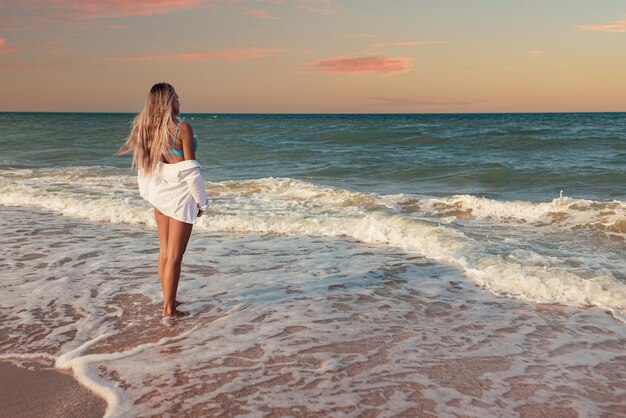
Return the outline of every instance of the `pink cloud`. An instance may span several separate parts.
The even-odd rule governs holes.
[[[19,48],[8,45],[7,42],[6,38],[0,38],[0,54],[2,55],[9,54],[15,52],[19,50]]]
[[[404,99],[399,99],[377,96],[379,97],[371,97],[378,102],[377,105],[402,106],[443,106],[450,105],[465,106],[471,104],[470,102],[457,101],[441,100],[426,100]]]
[[[244,7],[241,10],[248,15],[263,19],[273,20],[280,19],[279,17],[272,14],[269,11],[260,9],[256,9]]]
[[[208,51],[186,53],[168,54],[123,55],[119,56],[109,57],[109,59],[117,61],[164,61],[187,62],[196,61],[219,60],[227,61],[244,60],[252,60],[277,54],[283,51],[283,49],[277,48],[244,48],[236,49]]]
[[[7,13],[9,20],[19,19],[24,15],[37,19],[94,19],[111,17],[140,16],[171,13],[172,11],[204,7],[212,4],[217,0],[135,0],[131,1],[125,0],[87,0],[83,1],[63,0],[34,0],[26,2],[21,0],[6,0],[10,6],[7,10],[11,11],[16,15],[12,16]]]
[[[359,57],[340,56],[336,58],[332,58],[315,61],[308,63],[313,70],[327,72],[352,73],[376,73],[399,74],[408,72],[412,69],[411,58],[407,57],[375,57],[371,56]]]
[[[586,25],[576,26],[576,30],[596,31],[600,31],[616,33],[621,33],[626,32],[626,19],[621,21],[604,24],[596,25]]]

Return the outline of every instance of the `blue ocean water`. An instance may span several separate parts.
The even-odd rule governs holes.
[[[195,114],[185,115],[199,137],[201,145],[197,155],[210,179],[218,180],[274,177],[291,178],[371,193],[406,193],[437,196],[468,194],[508,200],[543,201],[557,197],[562,189],[570,197],[599,200],[624,199],[626,195],[626,113],[565,113],[561,114],[328,115],[267,115]],[[117,158],[112,155],[128,133],[131,114],[33,113],[1,113],[0,147],[4,150],[0,167],[108,166],[123,169],[128,167],[128,158]]]
[[[133,114],[51,113],[0,113],[0,258],[3,274],[0,290],[6,297],[0,306],[0,359],[52,362],[56,368],[71,368],[79,380],[107,400],[109,416],[158,415],[225,416],[413,416],[425,410],[433,416],[616,416],[623,412],[623,389],[614,383],[624,366],[623,348],[626,334],[626,113],[402,115],[268,115],[184,114],[199,140],[198,158],[214,205],[197,221],[183,265],[179,294],[192,316],[171,326],[159,322],[161,291],[156,272],[158,245],[152,208],[139,195],[129,156],[114,157],[129,131]]]
[[[622,253],[626,230],[626,113],[566,113],[556,114],[334,115],[270,115],[196,114],[184,115],[199,139],[198,157],[217,203],[204,220],[212,230],[343,236],[399,247],[424,256],[461,266],[471,276],[477,267],[480,273],[473,279],[500,294],[511,294],[537,301],[548,300],[572,302],[562,294],[574,274],[576,286],[587,286],[590,279],[615,281],[624,287],[626,266]],[[138,196],[129,156],[113,156],[130,130],[131,114],[53,113],[1,113],[0,118],[0,148],[5,150],[0,161],[4,194],[0,204],[41,208],[107,222],[150,223],[145,204]],[[429,240],[419,236],[422,226],[443,226],[448,237]],[[558,286],[541,289],[551,280],[540,268],[557,268]],[[363,238],[360,226],[349,224],[364,220],[371,234]],[[523,290],[529,280],[539,280],[540,285]],[[612,308],[625,305],[619,292]],[[584,290],[577,303],[589,303]],[[396,224],[397,216],[406,220],[410,225]]]

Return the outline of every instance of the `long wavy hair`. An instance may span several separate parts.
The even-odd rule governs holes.
[[[120,155],[132,152],[132,167],[143,173],[148,173],[153,171],[162,157],[172,145],[169,131],[169,127],[174,124],[174,111],[173,104],[176,94],[174,87],[167,83],[158,83],[152,86],[145,104],[140,113],[133,119],[131,131],[122,147],[115,154]]]

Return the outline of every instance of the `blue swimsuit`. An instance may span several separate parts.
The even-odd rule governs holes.
[[[174,156],[182,157],[184,156],[183,149],[175,149],[177,134],[179,130],[180,123],[182,123],[182,121],[180,121],[178,125],[177,124],[173,138],[173,140],[172,149],[167,151],[167,154],[176,155]],[[194,136],[194,152],[197,151],[198,144],[197,141],[195,134]]]

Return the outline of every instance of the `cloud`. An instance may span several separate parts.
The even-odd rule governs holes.
[[[405,99],[398,99],[386,97],[378,96],[371,98],[379,102],[375,105],[401,106],[446,106],[450,105],[463,106],[470,105],[470,102],[459,101],[441,100],[427,100]]]
[[[211,7],[224,3],[224,0],[88,0],[81,1],[68,0],[4,0],[0,6],[0,26],[4,31],[30,27],[43,27],[51,25],[67,24],[69,22],[91,21],[96,19],[167,14],[175,11]],[[329,14],[335,12],[335,6],[332,0],[293,0],[289,2],[281,0],[251,0],[229,0],[238,3],[257,4],[261,3],[271,5],[276,7],[291,6],[302,9],[308,12]],[[259,18],[276,20],[280,18],[267,10],[257,9],[253,7],[244,7],[243,12]],[[112,29],[123,26],[111,25]]]
[[[12,46],[8,45],[7,42],[6,38],[0,38],[0,55],[10,54],[19,50],[19,48]]]
[[[186,62],[198,61],[219,60],[225,61],[248,60],[252,60],[278,54],[285,50],[278,48],[236,48],[232,49],[184,53],[168,54],[120,55],[107,58],[111,60],[127,62],[138,61],[163,61]]]
[[[363,33],[365,34],[350,34],[349,37],[354,38],[369,38],[374,37],[377,35],[371,34]]]
[[[6,0],[7,6],[3,18],[8,18],[9,21],[16,20],[12,26],[23,26],[23,22],[16,22],[25,18],[37,20],[97,19],[102,18],[132,16],[141,16],[170,13],[176,10],[182,10],[209,6],[213,4],[216,0],[96,0],[79,1],[69,0],[34,0],[30,1],[16,0]]]
[[[421,46],[426,45],[445,44],[449,41],[443,41],[419,40],[417,41],[409,41],[387,42],[382,42],[374,44],[373,47],[378,48],[382,48],[390,46]]]
[[[269,11],[260,9],[256,9],[244,7],[244,8],[240,9],[245,13],[252,16],[263,19],[273,20],[280,19],[279,17],[272,14]]]
[[[626,32],[626,19],[624,20],[605,24],[595,25],[586,25],[576,26],[576,30],[595,31],[600,31],[616,33],[621,33]]]
[[[375,73],[398,74],[409,72],[412,68],[411,58],[407,57],[381,57],[369,56],[359,57],[339,56],[341,57],[332,58],[309,62],[309,68],[315,71],[345,73]]]

